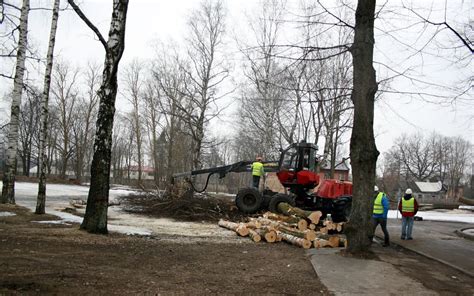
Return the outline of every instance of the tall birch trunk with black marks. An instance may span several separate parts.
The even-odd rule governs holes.
[[[48,107],[52,68],[53,67],[54,51],[59,11],[60,0],[55,0],[54,2],[53,9],[47,58],[47,63],[45,71],[44,84],[41,106],[41,120],[40,127],[41,131],[40,136],[40,141],[38,166],[39,178],[37,202],[35,214],[45,214],[46,186],[46,169],[47,165],[46,148],[46,140],[48,136]]]
[[[377,90],[376,74],[373,65],[374,33],[374,15],[376,0],[359,0],[356,11],[356,20],[354,40],[351,50],[353,57],[353,90],[351,96],[354,106],[354,119],[350,145],[350,154],[353,173],[353,192],[352,209],[350,220],[345,229],[348,240],[347,251],[351,253],[366,252],[370,247],[369,235],[372,233],[371,218],[373,203],[373,191],[376,174],[376,164],[379,153],[376,147],[373,129],[374,111],[374,101]]]
[[[109,38],[107,43],[98,30],[87,18],[73,0],[67,0],[79,16],[95,33],[105,48],[106,53],[102,78],[102,83],[98,91],[99,101],[99,111],[96,126],[96,132],[94,146],[94,153],[91,168],[91,182],[84,219],[80,228],[92,233],[98,233],[105,234],[108,232],[107,227],[107,216],[109,192],[112,137],[113,124],[115,109],[115,102],[117,91],[117,76],[118,68],[125,46],[125,39],[126,19],[129,0],[113,0],[113,7],[112,18],[109,31]]]
[[[19,118],[22,93],[23,87],[24,85],[23,80],[25,69],[26,52],[27,44],[28,16],[30,5],[30,0],[23,0],[23,5],[21,11],[19,30],[19,36],[16,66],[14,81],[14,86],[12,96],[11,113],[9,126],[8,143],[5,162],[2,193],[0,203],[4,203],[15,204],[15,194],[14,190],[16,169],[16,162],[18,142]]]

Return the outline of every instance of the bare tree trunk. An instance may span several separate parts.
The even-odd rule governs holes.
[[[18,133],[20,109],[23,86],[23,78],[25,70],[26,51],[27,43],[28,17],[30,4],[29,0],[23,0],[23,5],[21,11],[19,31],[19,36],[16,67],[14,81],[14,86],[12,96],[11,112],[8,139],[8,144],[6,154],[2,193],[0,203],[6,203],[15,204],[14,190],[16,169],[16,161],[18,141]]]
[[[96,34],[106,50],[106,54],[102,78],[102,84],[98,92],[100,103],[94,147],[94,154],[91,169],[91,182],[84,219],[80,228],[92,233],[107,233],[107,216],[109,192],[111,151],[112,141],[112,133],[115,108],[115,102],[117,91],[117,74],[119,63],[123,53],[125,44],[125,38],[126,20],[128,5],[128,0],[113,0],[113,7],[112,18],[109,33],[109,38],[107,44],[94,25],[87,19],[74,2],[73,0],[67,0],[81,18]]]
[[[375,179],[376,162],[379,154],[376,148],[373,129],[374,107],[374,100],[377,89],[376,74],[373,65],[374,31],[374,13],[376,0],[359,0],[357,6],[354,42],[351,49],[353,57],[353,89],[351,97],[354,105],[354,124],[351,137],[350,148],[351,163],[353,171],[353,192],[352,211],[346,229],[348,241],[347,252],[354,253],[367,251],[370,247],[369,236],[372,230],[371,223],[371,215],[373,203],[373,190]]]
[[[127,91],[129,92],[129,96],[128,100],[132,105],[131,118],[131,126],[134,131],[134,138],[136,145],[137,149],[137,153],[138,161],[137,159],[138,169],[138,179],[137,184],[141,186],[142,178],[143,150],[143,142],[141,128],[142,128],[140,104],[141,97],[140,97],[142,89],[141,83],[142,79],[142,74],[141,74],[143,65],[135,60],[129,66],[126,70],[126,79],[125,77]]]
[[[59,8],[60,0],[55,0],[54,2],[51,26],[49,44],[47,56],[47,65],[45,70],[44,85],[41,106],[41,119],[40,128],[41,132],[40,137],[39,157],[38,166],[39,178],[37,202],[35,214],[45,214],[46,184],[46,163],[47,159],[45,146],[48,135],[48,109],[49,93],[51,81],[51,75],[53,64],[56,33],[59,14]]]

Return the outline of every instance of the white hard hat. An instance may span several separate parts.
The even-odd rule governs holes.
[[[408,188],[405,193],[406,194],[412,194],[412,190],[409,188]]]
[[[377,185],[374,186],[374,191],[379,191],[379,187],[378,189]]]

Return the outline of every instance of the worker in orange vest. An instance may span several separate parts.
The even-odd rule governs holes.
[[[408,188],[405,193],[404,197],[399,201],[398,208],[402,215],[402,225],[401,240],[411,240],[413,239],[412,235],[412,231],[414,222],[414,217],[418,210],[418,204],[415,198],[412,193],[412,189]]]

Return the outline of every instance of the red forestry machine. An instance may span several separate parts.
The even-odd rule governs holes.
[[[274,192],[268,189],[261,192],[256,188],[243,188],[238,191],[235,201],[238,208],[242,212],[251,214],[261,210],[269,210],[278,213],[278,203],[285,202],[305,210],[321,210],[324,218],[329,213],[334,222],[346,221],[350,213],[352,197],[352,183],[329,179],[323,180],[320,184],[320,178],[316,171],[318,165],[317,146],[310,143],[301,142],[292,144],[281,152],[279,161],[264,161],[265,172],[275,172],[280,182],[287,190],[287,194]],[[218,174],[221,179],[229,172],[249,172],[252,161],[241,161],[230,165],[191,171],[173,175],[173,180],[180,177],[188,177],[203,174],[208,174],[204,189],[198,191],[190,181],[193,191],[203,192],[207,187],[210,177],[214,174]]]

